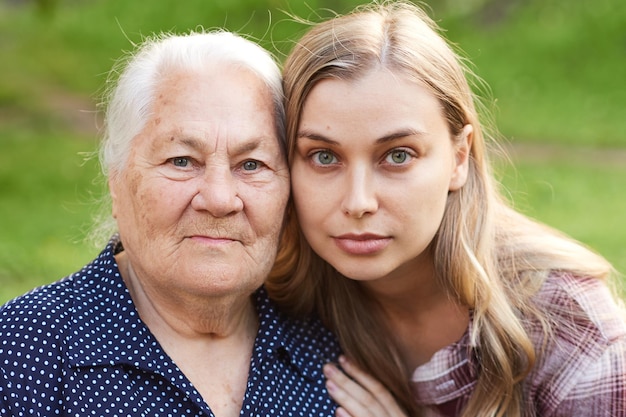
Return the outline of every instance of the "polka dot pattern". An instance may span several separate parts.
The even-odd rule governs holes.
[[[117,267],[113,254],[119,243],[115,236],[97,259],[76,273],[48,286],[42,287],[5,304],[0,310],[0,416],[212,416],[211,410],[194,387],[168,356],[139,317]],[[260,324],[253,354],[241,416],[333,416],[336,407],[325,390],[322,366],[329,361],[336,361],[340,351],[335,338],[316,319],[296,320],[286,317],[275,308],[263,288],[255,294]]]

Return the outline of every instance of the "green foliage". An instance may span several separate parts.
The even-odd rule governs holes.
[[[502,132],[515,140],[620,146],[626,141],[626,119],[622,115],[626,98],[626,64],[626,2],[619,0],[577,1],[555,0],[448,0],[431,2],[432,14],[447,31],[448,37],[459,45],[476,65],[476,72],[491,85],[497,108],[497,118]],[[199,28],[223,27],[250,35],[282,57],[307,26],[294,23],[289,14],[316,21],[333,14],[328,9],[344,13],[362,1],[311,0],[306,2],[290,2],[286,0],[187,0],[183,3],[176,0],[163,0],[149,3],[124,0],[96,0],[81,2],[67,1],[40,1],[54,11],[43,14],[27,8],[36,5],[13,7],[0,4],[1,52],[7,58],[0,60],[0,71],[5,75],[0,81],[0,101],[18,94],[31,103],[37,102],[41,87],[52,85],[91,96],[99,90],[114,59],[145,36],[162,31],[187,31]]]
[[[622,197],[626,175],[626,165],[618,160],[626,157],[626,152],[620,151],[620,158],[607,158],[608,153],[597,153],[587,148],[572,154],[554,153],[532,155],[527,152],[514,157],[514,167],[508,165],[503,168],[502,183],[510,193],[511,200],[517,209],[558,229],[586,244],[609,259],[622,274],[626,273],[626,230],[623,219],[626,212],[626,199]],[[533,153],[542,148],[532,149]]]
[[[81,242],[88,231],[99,187],[94,182],[98,168],[96,160],[85,161],[82,153],[94,151],[95,143],[82,138],[68,137],[64,134],[51,132],[44,136],[37,132],[2,130],[2,151],[0,155],[0,186],[1,194],[0,217],[2,221],[0,243],[0,302],[43,283],[52,281],[68,274],[97,254],[94,249],[84,246]]]
[[[494,0],[490,3],[512,3],[506,14],[495,18],[484,12],[476,12],[472,15],[455,16],[446,21],[451,39],[458,41],[470,59],[475,63],[478,74],[490,84],[497,102],[499,127],[504,134],[516,140],[599,146],[626,146],[626,120],[624,113],[626,96],[626,2],[618,0],[580,1],[548,1]]]
[[[0,143],[0,303],[35,286],[65,276],[94,257],[97,250],[82,243],[96,208],[94,201],[103,190],[96,182],[98,168],[94,159],[84,163],[80,152],[93,152],[96,147],[96,117],[92,115],[107,74],[117,58],[146,36],[163,31],[185,32],[193,29],[223,27],[251,36],[282,59],[307,26],[293,21],[292,15],[316,22],[332,15],[333,11],[344,13],[364,0],[308,0],[302,3],[285,0],[167,0],[144,2],[127,0],[39,0],[35,2],[0,2]],[[626,273],[626,228],[620,218],[626,210],[624,194],[626,160],[608,164],[601,153],[585,158],[571,159],[571,148],[608,146],[626,148],[626,119],[623,115],[626,101],[626,2],[618,0],[432,0],[431,13],[475,65],[474,71],[492,87],[497,123],[504,135],[516,142],[558,143],[562,153],[549,160],[538,154],[522,154],[515,170],[506,169],[504,181],[522,210],[557,227],[597,249]]]

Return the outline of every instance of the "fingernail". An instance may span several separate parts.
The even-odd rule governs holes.
[[[329,393],[333,393],[336,392],[337,388],[337,386],[333,381],[329,380],[326,381],[326,386]]]
[[[342,354],[339,358],[339,362],[341,365],[345,365],[349,363],[348,359],[344,356]]]
[[[336,411],[336,417],[349,417],[350,415],[346,410],[341,407],[338,407]]]
[[[329,364],[325,364],[323,368],[323,371],[326,377],[330,377],[335,374],[336,370],[336,369],[333,364],[327,363]]]

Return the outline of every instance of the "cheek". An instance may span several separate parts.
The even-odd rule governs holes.
[[[133,203],[137,216],[143,219],[147,218],[149,216],[149,212],[156,209],[158,200],[160,202],[159,195],[154,194],[153,190],[146,186],[147,185],[144,180],[143,183],[140,173],[130,173],[127,178],[127,187],[129,191],[129,198]]]
[[[129,217],[133,217],[136,211],[135,207],[137,191],[137,182],[135,176],[127,171],[116,174],[116,176],[110,180],[109,187],[110,185],[113,209],[113,216],[117,219],[118,223],[125,223]]]
[[[410,183],[405,183],[401,188],[395,187],[390,184],[382,188],[386,190],[384,199],[389,203],[387,207],[395,212],[402,222],[406,224],[421,223],[431,224],[438,228],[438,224],[443,216],[448,196],[448,182],[445,175],[433,175],[429,177],[422,176]]]
[[[292,176],[291,180],[292,186],[292,197],[294,201],[294,205],[299,218],[304,221],[307,217],[320,212],[324,207],[324,203],[330,201],[330,195],[324,195],[324,190],[333,189],[328,184],[324,185],[314,181],[312,173],[306,174],[300,171],[298,165],[294,164],[292,171]],[[321,194],[322,198],[318,198]]]
[[[320,217],[324,217],[323,213],[326,213],[324,199],[319,199],[315,198],[315,191],[306,188],[302,186],[294,185],[292,194],[296,213],[300,223],[304,225],[308,223],[316,223]]]
[[[166,227],[176,222],[180,217],[180,213],[188,203],[187,191],[178,185],[174,188],[171,183],[152,180],[137,172],[131,172],[122,180],[126,181],[125,190],[125,206],[119,214],[120,229],[124,226],[140,230],[147,236],[152,236],[157,233],[162,226]]]
[[[258,235],[262,235],[274,237],[277,239],[283,227],[285,212],[289,196],[289,181],[285,180],[270,188],[254,189],[246,192],[244,203],[246,208],[246,212],[252,226]]]

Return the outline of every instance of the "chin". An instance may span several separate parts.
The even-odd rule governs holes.
[[[200,294],[203,296],[211,298],[232,297],[247,297],[256,291],[262,284],[262,283],[251,285],[244,284],[240,283],[211,283],[197,288],[196,294]]]
[[[384,274],[380,273],[370,270],[372,269],[364,268],[362,264],[361,266],[354,269],[337,269],[343,276],[349,279],[356,281],[372,281],[380,278]]]

